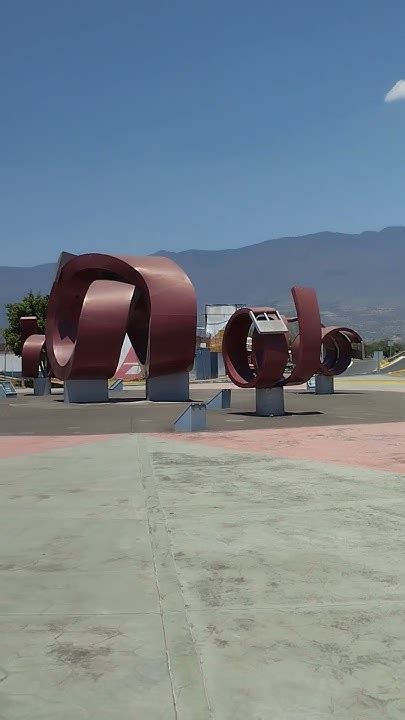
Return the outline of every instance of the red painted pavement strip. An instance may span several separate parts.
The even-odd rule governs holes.
[[[116,435],[83,435],[61,436],[23,436],[4,436],[0,437],[0,459],[30,455],[65,448],[75,447],[79,445],[103,442],[104,440],[120,437]]]
[[[266,454],[277,457],[335,463],[343,465],[377,469],[401,474],[405,474],[405,422],[355,425],[252,430],[225,432],[164,435],[168,438],[242,452]]]

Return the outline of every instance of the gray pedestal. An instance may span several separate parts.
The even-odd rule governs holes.
[[[3,399],[8,399],[13,397],[17,397],[17,392],[13,384],[9,381],[5,380],[1,380],[0,383],[0,400]]]
[[[285,414],[284,403],[284,391],[282,387],[277,387],[269,389],[256,389],[256,414],[260,416],[280,416]]]
[[[49,378],[45,377],[39,377],[33,379],[33,387],[35,396],[42,396],[47,395],[51,393],[51,382]]]
[[[67,380],[64,384],[64,403],[89,403],[108,402],[109,398],[108,387],[108,379],[95,379],[91,380],[85,379],[77,379],[73,380]]]
[[[176,420],[174,424],[174,428],[175,432],[201,432],[206,430],[206,407],[205,403],[191,403]]]
[[[317,375],[315,379],[315,394],[325,395],[326,394],[334,394],[334,376],[329,376]]]
[[[147,400],[158,402],[183,402],[189,400],[189,372],[184,372],[164,376],[160,376],[146,379],[146,394]]]
[[[225,365],[224,362],[222,353],[218,353],[218,377],[225,377],[226,375]]]
[[[222,409],[229,409],[231,406],[231,389],[222,389],[211,398],[206,404],[207,410]]]
[[[116,379],[118,380],[113,381],[109,387],[109,392],[116,393],[125,391],[124,390],[123,381],[120,379]]]

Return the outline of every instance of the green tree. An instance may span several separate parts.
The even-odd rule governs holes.
[[[22,349],[22,345],[20,323],[20,318],[26,316],[36,316],[37,318],[39,329],[42,334],[45,330],[45,322],[49,299],[49,295],[44,295],[40,293],[34,294],[31,290],[22,300],[16,303],[10,303],[6,305],[8,325],[3,332],[5,341],[8,349],[16,355],[21,357]]]
[[[405,348],[405,344],[398,341],[394,342],[392,346],[389,346],[389,338],[383,338],[370,343],[366,343],[365,348],[366,352],[366,356],[372,356],[375,351],[381,351],[386,358],[399,352]]]

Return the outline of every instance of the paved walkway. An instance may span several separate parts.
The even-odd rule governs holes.
[[[0,720],[335,720],[402,720],[405,716],[405,581],[404,550],[405,508],[404,422],[383,425],[250,431],[195,436],[135,435],[85,436],[3,439],[0,467]],[[377,448],[378,462],[369,462]],[[335,439],[343,452],[336,456]]]
[[[30,391],[13,399],[0,401],[0,457],[3,447],[9,453],[11,438],[20,436],[22,446],[32,441],[39,450],[49,437],[59,438],[60,443],[72,435],[78,438],[93,435],[170,432],[176,419],[189,403],[153,403],[145,400],[144,389],[137,389],[115,394],[108,403],[65,405],[60,394],[44,397],[34,397]],[[232,387],[232,407],[221,412],[208,412],[208,429],[220,435],[230,430],[266,430],[302,427],[328,426],[405,422],[405,404],[404,400],[405,380],[390,382],[386,380],[382,383],[360,379],[349,378],[350,389],[337,384],[337,393],[332,396],[310,394],[297,388],[286,390],[285,395],[286,416],[274,418],[255,416],[255,391]],[[191,398],[196,401],[209,401],[222,386],[218,382],[214,388],[207,383],[191,384]],[[373,392],[377,388],[386,392]]]

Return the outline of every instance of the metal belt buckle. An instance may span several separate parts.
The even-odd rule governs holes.
[[[268,334],[285,333],[289,331],[281,316],[277,310],[268,312],[254,313],[254,311],[249,312],[250,317],[255,328],[259,334]]]

